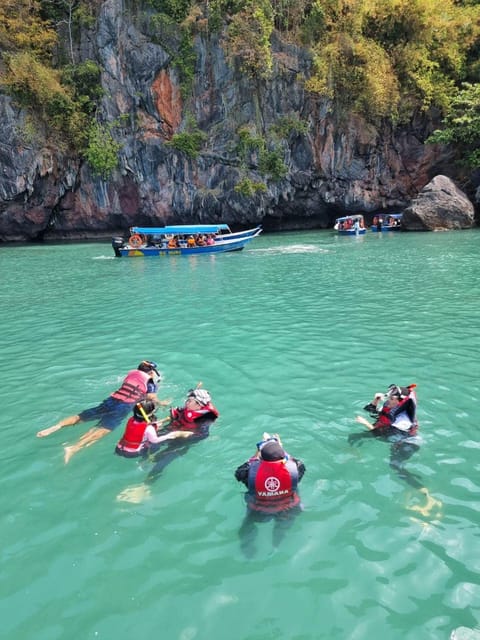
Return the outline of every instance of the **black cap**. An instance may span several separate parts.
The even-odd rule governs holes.
[[[267,442],[261,447],[260,452],[261,458],[266,461],[275,461],[282,460],[286,455],[284,450],[280,444],[276,440],[272,440]]]

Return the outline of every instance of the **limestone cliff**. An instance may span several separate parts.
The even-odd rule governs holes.
[[[338,118],[328,102],[305,92],[303,80],[309,76],[312,61],[305,50],[277,39],[273,42],[274,70],[270,80],[251,80],[227,63],[219,36],[203,32],[194,37],[195,73],[191,94],[183,100],[178,72],[170,51],[156,43],[148,22],[134,21],[120,0],[106,0],[101,5],[95,29],[82,39],[79,55],[97,60],[102,68],[103,114],[108,122],[123,117],[115,133],[121,145],[119,169],[106,181],[92,175],[88,165],[51,144],[43,144],[41,134],[26,143],[23,126],[25,115],[8,96],[0,96],[0,241],[64,238],[91,238],[125,232],[130,225],[222,221],[237,227],[261,222],[266,229],[326,228],[343,212],[385,212],[404,209],[435,174],[442,173],[455,179],[455,168],[441,148],[422,144],[433,128],[429,118],[420,114],[407,125],[395,128],[386,122],[373,127],[358,117]],[[245,127],[267,138],[281,117],[294,118],[305,125],[302,130],[293,130],[277,143],[288,171],[279,181],[260,173],[254,153],[246,164],[240,161],[236,150],[239,128]],[[167,144],[174,134],[184,130],[189,117],[205,135],[206,142],[195,160]],[[266,190],[247,197],[234,188],[245,177],[256,183],[266,182]]]

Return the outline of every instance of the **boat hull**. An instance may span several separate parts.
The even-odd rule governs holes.
[[[337,230],[338,235],[341,236],[350,236],[365,235],[366,231],[365,227],[357,230],[353,229],[345,230]]]
[[[370,230],[373,232],[397,232],[401,231],[401,227],[398,225],[393,226],[389,225],[382,225],[380,229],[378,229],[377,225],[371,225]]]

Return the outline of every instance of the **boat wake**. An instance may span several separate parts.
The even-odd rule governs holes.
[[[330,250],[317,245],[309,244],[295,244],[293,245],[289,245],[266,248],[249,249],[249,253],[252,252],[267,254],[274,254],[272,255],[280,254],[319,253],[329,253]]]

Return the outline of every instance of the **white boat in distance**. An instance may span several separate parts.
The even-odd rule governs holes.
[[[403,213],[395,213],[393,214],[389,214],[384,217],[376,215],[373,219],[372,224],[370,228],[372,232],[400,231],[402,228],[401,224]]]
[[[333,229],[337,230],[338,234],[344,236],[353,236],[364,235],[366,231],[363,214],[352,214],[352,215],[344,216],[337,219]]]

